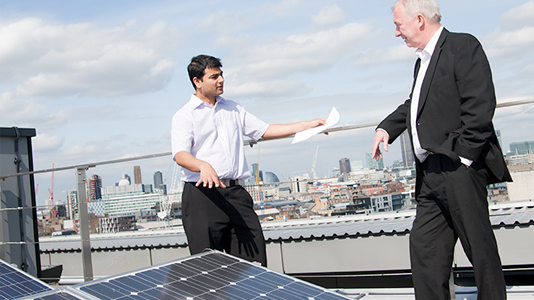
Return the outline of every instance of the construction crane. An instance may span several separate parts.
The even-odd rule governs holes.
[[[259,185],[261,181],[260,174],[259,176],[260,168],[259,170],[260,164],[260,153],[261,145],[262,144],[258,143],[258,156],[256,170],[255,175],[254,173],[255,179],[255,185]]]
[[[54,167],[54,163],[52,164],[51,181],[51,189],[48,189],[51,206],[51,210],[52,218],[55,218],[55,211],[53,195],[54,183],[54,170],[53,172]]]
[[[313,179],[317,178],[316,169],[316,164],[318,152],[319,146],[318,144],[316,150],[313,160],[312,167],[312,179]]]
[[[262,188],[263,183],[261,179],[259,174],[260,172],[260,155],[261,145],[262,144],[258,143],[258,157],[256,169],[255,180],[255,185],[257,186],[258,190],[258,194],[260,199],[261,219],[263,219],[265,210],[264,200]]]

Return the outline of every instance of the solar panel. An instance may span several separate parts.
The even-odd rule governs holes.
[[[52,290],[54,289],[43,282],[16,268],[8,264],[2,260],[0,260],[0,299],[14,299]]]
[[[169,299],[196,299],[200,300],[223,299],[260,299],[289,300],[294,299],[317,300],[328,300],[351,299],[331,291],[268,269],[218,251],[212,250],[194,256],[136,271],[92,281],[57,290],[21,271],[3,262],[0,265],[0,299],[70,300],[93,299],[119,300],[134,299],[150,300]]]
[[[161,299],[237,299],[273,299],[288,300],[292,299],[325,300],[350,299],[328,290],[254,264],[215,250],[211,251],[189,257],[184,259],[140,270],[76,285],[72,287],[81,293],[85,293],[99,299],[115,300],[136,299],[152,300]],[[64,299],[62,298],[42,298],[46,299]]]
[[[90,299],[83,296],[79,296],[75,294],[67,288],[66,289],[58,290],[51,292],[44,293],[30,296],[22,299],[43,300],[77,300]]]

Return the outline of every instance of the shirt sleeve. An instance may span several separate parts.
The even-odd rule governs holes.
[[[248,137],[256,141],[262,138],[263,135],[266,131],[269,126],[268,124],[262,121],[255,116],[247,112],[243,109],[244,115],[243,130],[243,134]]]
[[[193,128],[193,123],[191,119],[190,114],[185,113],[183,108],[173,116],[172,120],[171,137],[172,151],[173,161],[175,156],[177,152],[183,151],[191,153],[192,146],[194,141]]]

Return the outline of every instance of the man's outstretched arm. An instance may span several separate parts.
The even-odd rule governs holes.
[[[271,139],[285,137],[293,134],[325,124],[326,119],[322,118],[317,118],[310,121],[304,121],[295,123],[287,124],[271,124],[261,138],[266,139]]]

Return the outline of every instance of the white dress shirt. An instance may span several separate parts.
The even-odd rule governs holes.
[[[176,153],[183,151],[188,152],[198,159],[208,162],[217,173],[219,178],[235,179],[244,180],[250,176],[244,152],[243,135],[257,141],[262,137],[269,125],[255,117],[234,101],[226,100],[220,96],[216,98],[216,102],[214,107],[192,95],[190,101],[173,116],[171,135],[173,160]],[[182,180],[188,182],[197,182],[200,178],[200,173],[190,171],[182,167]]]
[[[424,49],[416,49],[416,53],[421,60],[420,65],[413,90],[411,101],[410,113],[411,117],[410,123],[415,156],[422,162],[428,157],[428,151],[422,148],[418,137],[417,124],[417,113],[420,97],[421,88],[423,83],[428,66],[438,40],[444,27],[440,27],[427,44]]]

